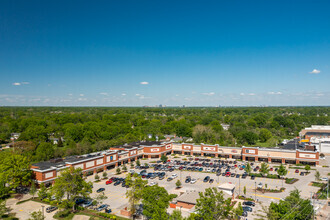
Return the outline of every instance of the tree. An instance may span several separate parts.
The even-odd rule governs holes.
[[[260,131],[259,137],[260,141],[264,143],[265,142],[271,138],[272,138],[272,134],[268,129],[262,128]]]
[[[44,161],[48,160],[52,158],[54,158],[54,149],[51,143],[43,142],[39,144],[36,150],[35,160],[36,159],[38,161]]]
[[[32,181],[31,183],[30,192],[30,196],[31,194],[34,200],[34,197],[37,191],[35,183],[35,181]]]
[[[9,190],[11,190],[6,186],[6,182],[4,180],[0,180],[0,200],[3,198],[4,198],[9,194]],[[1,179],[1,173],[0,175],[0,179]]]
[[[139,158],[136,162],[136,166],[141,166],[141,164],[139,160]]]
[[[164,188],[157,185],[155,185],[150,187],[145,187],[143,190],[142,196],[143,214],[149,219],[159,220],[168,219],[167,209],[169,206],[169,202],[176,196],[172,194],[168,194],[167,190]]]
[[[6,206],[6,201],[4,200],[0,200],[0,218],[4,216],[7,212],[9,212],[10,209],[7,207]]]
[[[270,169],[269,170],[269,165],[263,162],[262,161],[260,169],[260,173],[264,176],[266,174],[268,174]]]
[[[244,169],[249,175],[251,173],[252,169],[252,168],[249,162],[248,162],[245,167]]]
[[[133,216],[136,210],[135,206],[142,198],[143,190],[145,187],[147,183],[147,181],[146,180],[142,180],[142,177],[135,173],[133,174],[133,178],[129,173],[126,177],[126,183],[129,187],[129,190],[127,190],[126,195],[127,199],[128,198],[130,206],[129,205],[129,210]]]
[[[39,188],[38,195],[39,199],[43,200],[43,199],[47,197],[47,189],[44,184],[45,183],[41,183],[40,186],[40,190]]]
[[[121,173],[121,170],[119,166],[116,170],[116,173],[119,174]]]
[[[96,195],[98,196],[95,197],[95,201],[96,201],[98,205],[102,203],[102,202],[108,198],[104,193],[105,192],[102,192]]]
[[[102,175],[104,180],[105,179],[106,179],[108,175],[107,172],[104,171]]]
[[[15,188],[15,189],[20,186],[27,186],[30,184],[32,177],[32,172],[30,169],[30,162],[27,157],[26,157],[22,155],[16,155],[12,154],[7,157],[5,157],[0,165],[0,171],[2,179],[6,181],[9,184],[10,188]]]
[[[182,212],[178,210],[173,210],[172,214],[169,216],[169,220],[184,220],[184,218],[182,216]]]
[[[95,180],[95,181],[99,181],[100,178],[98,174],[95,174],[95,178],[94,176]]]
[[[125,164],[124,163],[122,170],[125,172],[127,172],[127,168]]]
[[[304,199],[300,197],[300,192],[296,189],[292,191],[291,191],[289,196],[286,197],[278,203],[271,202],[269,209],[267,213],[271,213],[274,217],[275,215],[277,217],[272,219],[295,219],[299,220],[310,219],[313,214],[313,207],[309,199]]]
[[[288,171],[287,170],[283,164],[281,164],[277,171],[278,175],[281,176],[282,182],[282,188],[283,186],[283,180],[284,178],[283,177],[287,175]]]
[[[311,169],[310,165],[306,165],[305,168],[305,169],[307,172],[308,174],[310,169],[311,171]]]
[[[30,212],[30,216],[29,220],[44,220],[45,218],[42,212],[39,210],[40,211],[35,211],[31,213]]]
[[[241,202],[239,202],[237,208],[236,207],[233,211],[236,217],[237,216],[238,218],[238,216],[242,216],[243,212],[243,208],[242,207]]]
[[[92,183],[90,182],[87,183],[83,178],[82,172],[81,168],[75,169],[71,166],[70,168],[61,172],[60,176],[56,179],[54,184],[52,188],[52,194],[55,195],[58,200],[61,200],[65,195],[68,204],[74,211],[75,207],[75,200],[79,197],[87,197],[92,188]]]
[[[243,191],[244,195],[246,195],[246,186],[244,186]]]
[[[62,137],[59,137],[59,139],[57,143],[57,147],[63,147],[63,144]]]
[[[162,155],[161,157],[161,161],[165,163],[168,159],[169,158],[165,155]]]
[[[231,200],[230,198],[226,199],[225,199],[222,191],[218,191],[215,187],[211,188],[207,188],[204,193],[202,192],[199,193],[200,197],[197,201],[195,208],[199,216],[203,218],[205,220],[211,220],[225,218],[229,218],[232,213],[230,212],[232,211]]]
[[[316,181],[320,181],[320,172],[318,171],[316,171],[315,175],[315,179]]]
[[[179,180],[177,180],[176,185],[177,188],[180,188],[182,185],[181,181]]]

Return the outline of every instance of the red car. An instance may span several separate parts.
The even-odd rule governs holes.
[[[295,173],[299,173],[299,170],[297,169],[296,168]]]
[[[111,184],[113,182],[110,178],[110,180],[106,181],[106,185]]]
[[[241,167],[238,169],[243,170],[243,168]]]
[[[232,172],[227,172],[226,175],[226,177],[230,177],[231,173]]]
[[[271,166],[270,171],[273,171],[273,168]]]

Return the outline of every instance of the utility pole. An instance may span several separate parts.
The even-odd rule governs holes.
[[[241,188],[240,183],[240,179],[241,177],[239,175],[239,197],[240,195],[240,186]]]
[[[43,218],[45,218],[44,211],[44,207],[46,206],[42,205],[41,206],[42,208]]]
[[[256,180],[255,182],[255,203],[256,201]]]

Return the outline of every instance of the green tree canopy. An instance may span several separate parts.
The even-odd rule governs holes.
[[[55,181],[55,182],[52,188],[52,194],[56,196],[56,198],[60,199],[61,200],[65,195],[66,197],[67,202],[73,209],[74,211],[75,207],[75,200],[79,197],[87,197],[91,191],[92,187],[92,183],[90,182],[87,183],[83,178],[82,170],[80,168],[76,169],[75,170],[72,166],[70,168],[61,172],[61,173]]]
[[[169,217],[167,213],[167,209],[169,206],[169,202],[176,196],[168,193],[166,189],[157,185],[155,185],[150,187],[146,187],[143,189],[142,198],[143,210],[143,214],[148,218],[155,220],[159,220],[168,219]]]
[[[213,188],[209,188],[205,189],[205,192],[203,192],[199,193],[200,197],[197,201],[195,208],[199,216],[206,220],[223,219],[228,218],[232,215],[232,211],[231,200],[230,198],[226,199],[225,199],[222,191],[218,191],[214,186]]]

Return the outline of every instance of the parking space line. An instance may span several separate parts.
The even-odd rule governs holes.
[[[279,200],[281,200],[281,198],[274,197],[262,195],[256,194],[251,194],[254,196],[262,197],[267,198]]]

